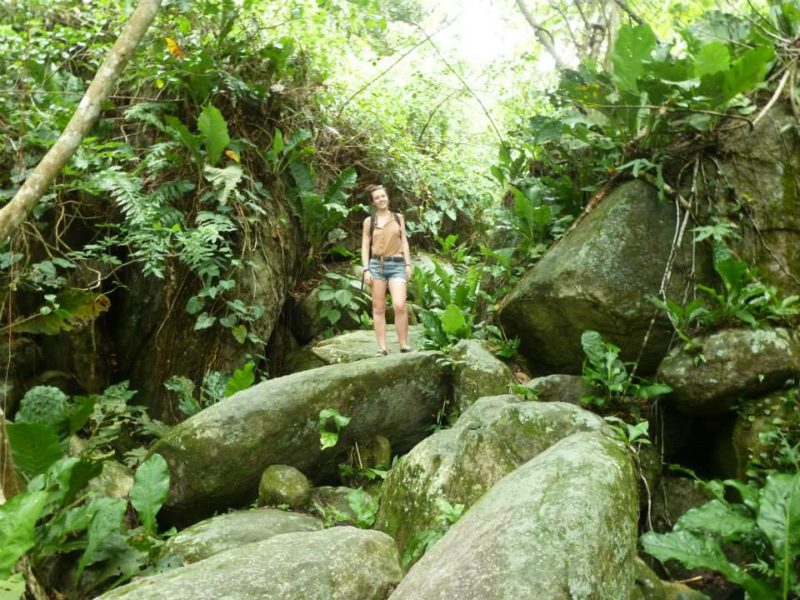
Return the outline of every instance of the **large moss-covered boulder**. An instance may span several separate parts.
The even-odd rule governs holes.
[[[254,500],[262,471],[271,464],[285,464],[296,467],[316,483],[331,480],[338,474],[337,465],[355,441],[370,442],[377,435],[386,436],[398,453],[406,452],[427,435],[447,390],[447,372],[437,352],[414,352],[330,366],[270,380],[252,387],[206,409],[175,427],[155,445],[153,451],[162,455],[168,463],[171,479],[165,513],[175,519],[191,521],[211,512],[247,503]],[[318,422],[320,410],[334,408],[352,420],[341,432],[337,446],[324,451],[320,449]]]
[[[731,127],[720,137],[720,160],[708,164],[703,177],[716,194],[718,208],[723,213],[734,211],[733,218],[740,218],[744,212],[739,206],[731,206],[730,195],[732,190],[746,207],[746,217],[739,220],[738,237],[729,242],[741,258],[757,268],[761,277],[787,294],[800,293],[800,177],[800,140],[795,131],[797,119],[788,100],[776,103],[752,128],[747,126]],[[717,174],[717,167],[723,172]]]
[[[375,526],[395,537],[402,554],[415,546],[426,532],[438,528],[436,519],[440,512],[436,502],[442,499],[453,505],[462,504],[469,507],[498,481],[519,466],[568,435],[578,431],[601,430],[605,421],[592,413],[569,404],[520,401],[515,395],[481,398],[460,417],[453,428],[439,431],[419,444],[394,467],[384,483],[382,501]]]
[[[103,600],[217,600],[223,598],[242,600],[328,599],[333,600],[379,600],[385,598],[402,576],[395,547],[391,539],[383,533],[346,527],[335,527],[326,530],[284,534],[229,550],[192,564],[157,575],[141,579],[100,596]]]
[[[432,598],[457,598],[461,600],[517,600],[521,598],[540,598],[549,600],[606,599],[627,600],[635,588],[635,561],[637,540],[638,506],[635,469],[630,458],[623,448],[599,432],[586,432],[569,436],[515,470],[493,486],[412,568],[392,595],[393,600]]]
[[[326,365],[352,362],[374,357],[378,348],[374,330],[359,330],[338,335],[331,338],[310,344],[291,352],[286,362],[285,371],[290,372],[297,372]],[[421,349],[423,337],[423,331],[421,326],[411,325],[409,329],[409,343],[414,348]],[[390,325],[387,329],[387,345],[391,353],[400,352],[394,327]]]
[[[462,413],[479,398],[486,396],[491,396],[508,393],[510,385],[517,382],[510,368],[492,354],[477,340],[461,340],[453,349],[451,356],[454,361],[452,410],[457,415]]]
[[[786,329],[727,329],[697,339],[694,350],[688,351],[680,347],[673,350],[664,360],[658,370],[658,378],[669,385],[673,391],[665,400],[667,404],[684,413],[696,416],[712,416],[726,413],[734,401],[741,397],[762,395],[782,387],[786,380],[800,371],[800,338],[797,333]]]
[[[184,564],[194,563],[224,551],[267,539],[282,534],[323,529],[321,521],[311,516],[268,508],[230,512],[202,521],[181,531],[166,542],[162,555],[174,555],[180,558]]]
[[[244,326],[249,336],[244,340],[228,326],[221,325],[219,319],[234,314],[214,313],[214,325],[198,331],[195,327],[199,315],[186,312],[187,302],[201,290],[201,280],[175,261],[167,263],[165,277],[160,279],[142,272],[136,264],[121,270],[121,277],[125,293],[116,298],[107,326],[112,333],[117,363],[115,373],[130,380],[132,389],[139,390],[135,401],[151,408],[154,416],[173,421],[180,417],[176,397],[164,388],[164,381],[174,375],[186,376],[198,385],[209,370],[231,373],[252,357],[261,354],[277,323],[294,276],[302,246],[287,203],[278,197],[262,204],[267,213],[253,223],[251,244],[235,254],[243,266],[232,277],[236,285],[224,292],[224,300],[236,301],[253,319],[233,323]],[[212,310],[207,304],[202,310]]]
[[[584,356],[580,343],[581,332],[591,329],[598,331],[608,340],[620,346],[623,359],[635,360],[639,355],[655,309],[646,296],[658,294],[672,246],[676,219],[675,208],[671,203],[660,201],[656,189],[638,180],[625,183],[611,193],[579,223],[575,229],[551,248],[503,301],[499,314],[507,335],[521,337],[521,352],[533,363],[551,371],[566,373],[579,373]],[[673,332],[667,319],[659,314],[641,358],[639,373],[653,372],[666,352]],[[667,293],[669,298],[680,298],[686,284],[685,276],[692,264],[690,236],[686,236],[684,244],[677,253]],[[696,265],[701,280],[709,262],[705,249],[698,246]]]

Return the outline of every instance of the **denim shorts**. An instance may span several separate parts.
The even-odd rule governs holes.
[[[400,260],[383,260],[383,267],[381,267],[381,258],[372,258],[369,263],[370,273],[373,279],[382,281],[395,280],[400,280],[406,283],[406,267],[404,258],[400,257]]]

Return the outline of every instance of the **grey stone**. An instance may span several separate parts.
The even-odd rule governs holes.
[[[284,465],[271,465],[263,471],[259,484],[259,499],[263,504],[273,506],[286,505],[294,510],[302,510],[308,506],[311,496],[311,484],[302,472],[292,466]]]
[[[635,588],[630,600],[665,600],[665,595],[663,583],[658,576],[644,561],[637,557],[634,562],[635,574]]]
[[[629,456],[620,446],[599,432],[572,434],[529,461],[495,484],[412,568],[391,596],[392,600],[448,598],[463,600],[515,600],[534,597],[550,600],[586,600],[629,599],[634,591],[638,511],[635,470]]]
[[[761,278],[782,290],[784,294],[798,294],[800,290],[800,193],[800,141],[794,129],[796,119],[789,101],[778,101],[754,127],[730,127],[720,137],[720,159],[706,169],[710,187],[716,197],[716,209],[719,214],[728,214],[739,223],[738,238],[729,241],[738,256],[757,268]],[[731,189],[746,205],[747,219],[740,219],[743,209],[730,201]],[[717,167],[722,170],[717,176]]]
[[[374,357],[378,348],[374,330],[359,330],[351,332],[340,334],[331,338],[310,344],[292,352],[288,360],[287,370],[291,372],[297,372],[325,365],[347,363]],[[423,327],[411,325],[409,329],[409,343],[412,347],[417,349],[421,348],[423,339]],[[399,352],[396,335],[393,326],[387,326],[387,344],[391,354]]]
[[[486,396],[491,396],[508,393],[510,384],[517,383],[511,369],[484,348],[478,340],[462,340],[455,345],[451,354],[455,364],[453,371],[453,402],[452,409],[456,415],[461,414],[479,398]]]
[[[129,494],[134,481],[134,476],[130,469],[124,465],[114,461],[107,460],[103,462],[101,473],[89,482],[89,489],[93,490],[104,496],[115,498],[126,498]]]
[[[180,532],[168,540],[161,555],[176,555],[186,564],[193,563],[225,551],[287,533],[318,530],[322,528],[321,521],[311,516],[269,508],[261,508],[224,514],[200,522]]]
[[[662,533],[671,531],[676,521],[689,510],[701,506],[714,497],[701,483],[685,477],[663,476],[660,481],[658,488],[654,492],[650,520],[655,531]]]
[[[390,590],[403,576],[392,539],[379,532],[361,530],[349,527],[335,527],[330,529],[311,532],[287,533],[219,553],[204,560],[157,575],[140,579],[100,596],[103,600],[222,600],[285,600],[291,598],[314,600],[366,600],[386,598]]]
[[[439,513],[436,500],[443,499],[452,505],[461,504],[469,507],[498,481],[516,468],[563,438],[577,431],[601,430],[606,426],[599,416],[569,404],[520,401],[513,395],[481,398],[460,417],[453,428],[439,431],[419,444],[394,467],[384,483],[376,527],[394,536],[402,554],[426,532],[437,528],[436,518]]]
[[[185,521],[252,501],[263,469],[272,464],[287,464],[298,468],[313,481],[330,480],[338,473],[337,467],[355,441],[370,441],[378,434],[387,437],[398,453],[406,452],[428,434],[433,418],[446,396],[447,386],[446,366],[440,362],[441,354],[434,352],[413,352],[325,367],[270,380],[254,386],[204,410],[176,426],[153,447],[152,451],[161,454],[167,461],[171,475],[170,491],[164,511],[167,516]],[[320,448],[318,422],[320,410],[332,407],[352,420],[340,433],[338,445],[323,452]]]
[[[682,348],[676,348],[664,360],[658,370],[658,378],[672,387],[673,392],[664,399],[665,403],[686,414],[697,416],[713,416],[727,413],[734,402],[741,397],[762,395],[782,387],[786,381],[800,370],[800,339],[796,333],[781,328],[771,329],[727,329],[696,339],[696,345],[699,349],[690,353]],[[698,353],[703,357],[698,361]]]
[[[544,402],[565,402],[581,406],[580,397],[596,394],[597,390],[581,376],[562,374],[554,374],[547,376],[534,378],[525,385],[536,393],[537,400]]]
[[[620,347],[623,360],[634,360],[638,357],[655,310],[647,295],[658,295],[672,244],[676,221],[675,207],[670,203],[659,201],[656,189],[640,180],[625,183],[613,191],[581,221],[575,229],[552,247],[502,302],[499,314],[507,335],[521,337],[521,351],[531,363],[546,370],[567,373],[579,373],[584,357],[580,342],[582,331],[595,329],[606,339]],[[641,357],[639,373],[651,373],[666,353],[672,334],[672,328],[665,316],[659,315]],[[692,267],[691,236],[685,236],[684,244],[677,254],[667,292],[668,298],[681,298],[686,282],[685,274]],[[698,280],[704,282],[710,269],[710,259],[707,248],[698,245],[695,265]]]

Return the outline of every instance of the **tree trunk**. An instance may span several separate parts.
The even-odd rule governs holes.
[[[10,202],[0,210],[0,244],[8,239],[23,222],[36,204],[40,200],[62,168],[71,157],[99,117],[102,104],[109,96],[119,76],[154,19],[162,0],[141,0],[113,47],[109,51],[67,126],[58,139],[29,176]]]
[[[4,412],[0,406],[0,505],[4,504],[7,499],[17,494],[20,490],[19,484],[11,455],[5,428],[5,421]]]

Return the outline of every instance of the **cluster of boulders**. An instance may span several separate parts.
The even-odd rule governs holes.
[[[521,339],[520,351],[535,375],[522,394],[513,372],[476,341],[463,341],[447,354],[422,350],[376,358],[373,332],[355,331],[321,342],[312,340],[325,328],[318,290],[290,300],[287,285],[299,255],[296,232],[275,224],[289,222],[278,206],[261,233],[269,243],[246,260],[248,272],[235,291],[266,309],[248,326],[254,335],[243,345],[226,331],[206,330],[203,344],[197,342],[194,321],[172,307],[185,305],[192,291],[170,284],[147,292],[148,282],[134,271],[126,274],[129,293],[110,314],[118,339],[99,343],[121,349],[112,355],[157,415],[176,418],[162,384],[167,375],[180,374],[197,380],[210,368],[231,372],[258,340],[270,338],[270,360],[281,375],[240,392],[178,424],[151,449],[166,459],[172,480],[162,519],[186,527],[166,544],[163,557],[177,557],[183,566],[127,584],[104,598],[429,598],[658,599],[703,597],[687,587],[664,582],[637,554],[639,524],[666,531],[684,511],[707,500],[705,491],[687,478],[662,475],[664,461],[685,463],[704,476],[743,477],[752,458],[765,452],[760,432],[770,428],[775,417],[798,420],[797,402],[787,402],[786,385],[800,373],[800,336],[790,326],[726,327],[697,337],[690,345],[677,344],[673,326],[649,297],[688,298],[697,283],[719,288],[708,243],[695,243],[677,198],[673,204],[648,183],[631,180],[609,193],[542,257],[501,304],[499,313],[506,335]],[[721,186],[706,180],[707,194],[722,204],[730,188],[750,197],[750,225],[731,247],[785,293],[796,293],[800,267],[796,185],[786,186],[785,175],[796,171],[797,140],[783,134],[792,115],[778,103],[752,132],[734,131],[722,137]],[[656,444],[634,456],[604,419],[581,406],[580,398],[596,391],[580,374],[584,359],[580,334],[592,329],[619,347],[622,359],[636,362],[637,373],[668,384],[673,392],[655,402],[650,431]],[[0,392],[12,401],[31,382],[43,349],[21,337],[7,363],[17,370]],[[330,408],[350,419],[347,425],[336,425],[336,444],[322,445],[320,414]],[[76,388],[98,392],[104,370],[91,365],[98,381],[80,380]],[[411,344],[422,348],[422,329],[412,326]],[[90,336],[69,338],[76,348]]]

